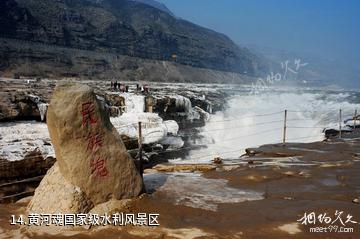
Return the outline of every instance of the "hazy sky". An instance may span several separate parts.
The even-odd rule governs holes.
[[[265,46],[299,52],[309,52],[316,56],[320,56],[328,58],[340,59],[360,62],[360,0],[158,0],[163,3],[177,16],[208,28],[224,33],[230,37],[237,43],[254,44],[261,46]]]

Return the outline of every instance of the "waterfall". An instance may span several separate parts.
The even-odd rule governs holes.
[[[36,104],[38,105],[37,106],[39,110],[41,118],[41,121],[44,121],[48,106],[48,105],[49,104],[40,102]]]
[[[207,106],[207,112],[211,114],[213,113],[212,105],[209,103]]]
[[[176,101],[175,102],[176,108],[183,108],[186,114],[187,112],[187,114],[191,113],[192,109],[192,105],[190,99],[186,97],[180,95],[176,95],[175,98]]]
[[[143,113],[145,110],[145,97],[142,95],[124,94],[126,109],[126,113]]]
[[[28,96],[31,101],[36,104],[38,109],[40,113],[41,119],[41,121],[44,121],[48,106],[48,104],[46,103],[41,102],[41,98],[40,97],[35,95],[29,94]]]

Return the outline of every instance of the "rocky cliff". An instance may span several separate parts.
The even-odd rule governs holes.
[[[144,68],[141,60],[164,61],[177,65],[184,65],[197,68],[205,68],[218,71],[227,71],[239,73],[248,76],[257,76],[266,70],[267,66],[261,59],[247,49],[239,47],[230,40],[227,36],[175,17],[169,13],[140,1],[120,0],[4,0],[0,2],[0,50],[2,57],[0,61],[0,70],[2,74],[19,73],[25,75],[61,75],[95,76],[105,72],[106,78],[129,67],[133,71]],[[129,65],[127,61],[121,61],[124,57],[133,59]]]

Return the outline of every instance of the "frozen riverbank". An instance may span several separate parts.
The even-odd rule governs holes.
[[[219,156],[223,158],[235,159],[244,153],[245,148],[264,144],[280,142],[282,140],[284,117],[284,109],[288,109],[288,117],[286,141],[291,142],[307,142],[320,141],[324,139],[323,129],[328,127],[329,131],[336,134],[339,108],[342,109],[343,119],[342,130],[350,130],[356,121],[347,119],[352,116],[354,109],[360,107],[358,92],[330,92],[318,90],[296,91],[291,89],[266,92],[256,95],[250,94],[247,87],[235,87],[231,85],[168,84],[156,84],[152,85],[148,94],[138,92],[134,84],[129,85],[129,93],[116,92],[108,89],[108,82],[84,82],[93,86],[104,106],[108,108],[111,115],[111,121],[120,134],[125,136],[124,140],[130,149],[137,149],[138,127],[138,122],[142,122],[142,142],[151,147],[145,147],[146,159],[155,158],[169,159],[174,163],[209,163],[215,157]],[[33,121],[19,122],[15,121],[11,123],[0,123],[1,136],[0,143],[0,157],[7,160],[21,160],[28,152],[39,149],[44,157],[53,156],[45,124]],[[42,102],[41,107],[45,107],[49,100],[54,81],[40,81],[38,88],[30,87],[29,96],[32,102]],[[8,92],[18,92],[20,88],[24,90],[28,83],[24,82],[16,82]],[[158,156],[152,154],[155,147],[162,154]],[[360,125],[360,120],[355,124]]]
[[[94,87],[99,98],[112,116],[111,121],[120,133],[133,142],[138,139],[138,122],[142,122],[142,143],[147,144],[159,144],[174,148],[182,147],[183,141],[177,135],[179,128],[178,122],[203,122],[208,118],[210,113],[221,108],[225,95],[205,85],[186,89],[180,85],[176,87],[172,86],[167,88],[160,85],[154,85],[150,93],[138,92],[134,83],[129,84],[129,93],[125,93],[109,90],[110,82],[97,82],[91,81],[86,83]],[[53,152],[45,123],[39,123],[45,119],[46,108],[56,81],[48,80],[37,81],[6,79],[0,79],[2,99],[0,106],[0,117],[3,122],[0,123],[0,159],[14,161],[23,159],[26,154],[35,150],[39,150],[44,158],[53,157]],[[32,119],[37,121],[16,121]]]

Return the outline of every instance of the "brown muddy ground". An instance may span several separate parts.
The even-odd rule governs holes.
[[[24,227],[13,226],[9,225],[11,214],[19,215],[23,213],[27,204],[0,204],[0,238],[257,238],[261,239],[274,238],[297,238],[301,239],[314,238],[360,238],[360,223],[347,223],[343,227],[352,228],[353,232],[310,232],[310,227],[327,227],[331,224],[320,223],[317,217],[315,225],[303,225],[297,221],[307,213],[315,212],[316,216],[326,213],[334,221],[336,211],[342,211],[341,218],[345,224],[348,214],[352,216],[351,221],[360,222],[360,203],[355,199],[360,199],[360,139],[357,134],[346,135],[342,140],[334,139],[327,142],[319,142],[307,144],[267,145],[247,151],[253,155],[240,158],[239,163],[229,166],[220,166],[215,170],[204,172],[201,177],[206,180],[227,180],[227,186],[239,190],[251,190],[262,193],[264,199],[237,203],[217,202],[215,210],[209,210],[202,207],[192,207],[182,201],[176,202],[170,190],[164,190],[160,185],[154,188],[155,192],[135,201],[129,211],[136,212],[159,213],[159,227],[98,227],[87,230],[83,229],[65,233],[48,229],[46,233]],[[331,225],[335,226],[342,226],[339,220]],[[190,184],[186,187],[199,186]],[[181,189],[174,187],[174,192]],[[166,180],[160,184],[166,184]],[[203,185],[210,188],[211,185]]]

